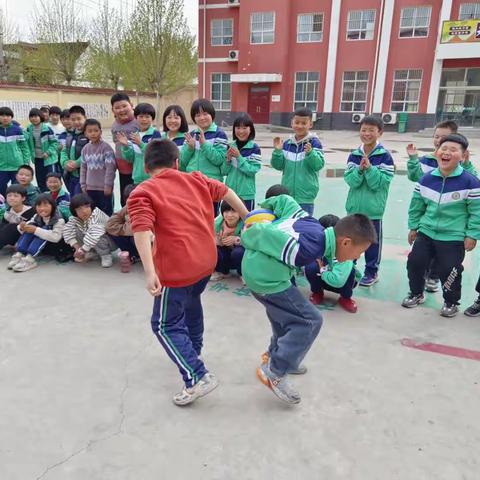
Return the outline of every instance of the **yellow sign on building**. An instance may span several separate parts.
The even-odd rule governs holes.
[[[469,19],[471,20],[453,21],[444,21],[442,27],[441,43],[449,43],[480,42],[480,19]]]

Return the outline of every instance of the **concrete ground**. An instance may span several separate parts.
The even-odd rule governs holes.
[[[117,262],[112,269],[102,269],[97,263],[59,265],[45,258],[37,269],[23,274],[7,273],[8,250],[0,252],[1,303],[0,320],[0,480],[144,480],[157,479],[254,480],[258,479],[401,480],[475,480],[479,479],[480,411],[480,352],[480,320],[461,315],[449,320],[438,315],[442,295],[430,293],[426,305],[410,311],[398,305],[408,288],[406,278],[406,212],[413,185],[403,176],[397,176],[392,184],[384,228],[385,236],[380,282],[371,288],[354,291],[360,309],[356,315],[347,314],[337,308],[333,294],[322,308],[325,324],[305,362],[310,370],[305,376],[293,379],[302,395],[302,403],[292,408],[283,404],[256,379],[254,371],[269,340],[269,326],[263,309],[236,278],[209,285],[203,299],[206,314],[205,361],[221,382],[220,388],[188,408],[175,407],[170,399],[181,387],[179,375],[151,333],[149,322],[152,300],[145,290],[139,264],[128,274],[121,274]],[[341,178],[325,178],[323,173],[315,214],[342,213],[347,188]],[[474,285],[479,272],[477,251],[466,258],[462,309],[475,298]],[[266,187],[279,181],[279,174],[266,167],[259,176],[258,198],[263,198]],[[406,347],[413,342],[437,344],[466,350],[440,349],[446,353],[457,353],[459,357]],[[342,133],[332,133],[325,137],[326,146],[341,145]],[[345,137],[345,149],[356,145],[355,137]],[[308,294],[303,278],[300,287]],[[335,154],[327,153],[328,164]]]

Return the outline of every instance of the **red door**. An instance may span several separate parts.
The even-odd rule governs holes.
[[[251,86],[249,91],[248,106],[248,112],[252,119],[254,123],[265,124],[269,123],[270,91],[269,86]]]

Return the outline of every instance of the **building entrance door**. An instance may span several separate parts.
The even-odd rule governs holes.
[[[249,90],[248,105],[248,112],[251,117],[254,123],[265,124],[269,123],[270,103],[270,88],[267,86],[251,86]]]

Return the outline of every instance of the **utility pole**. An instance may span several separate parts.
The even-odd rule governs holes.
[[[5,25],[3,11],[0,7],[0,81],[6,81],[7,77],[7,69],[5,60],[4,49],[4,37]]]

